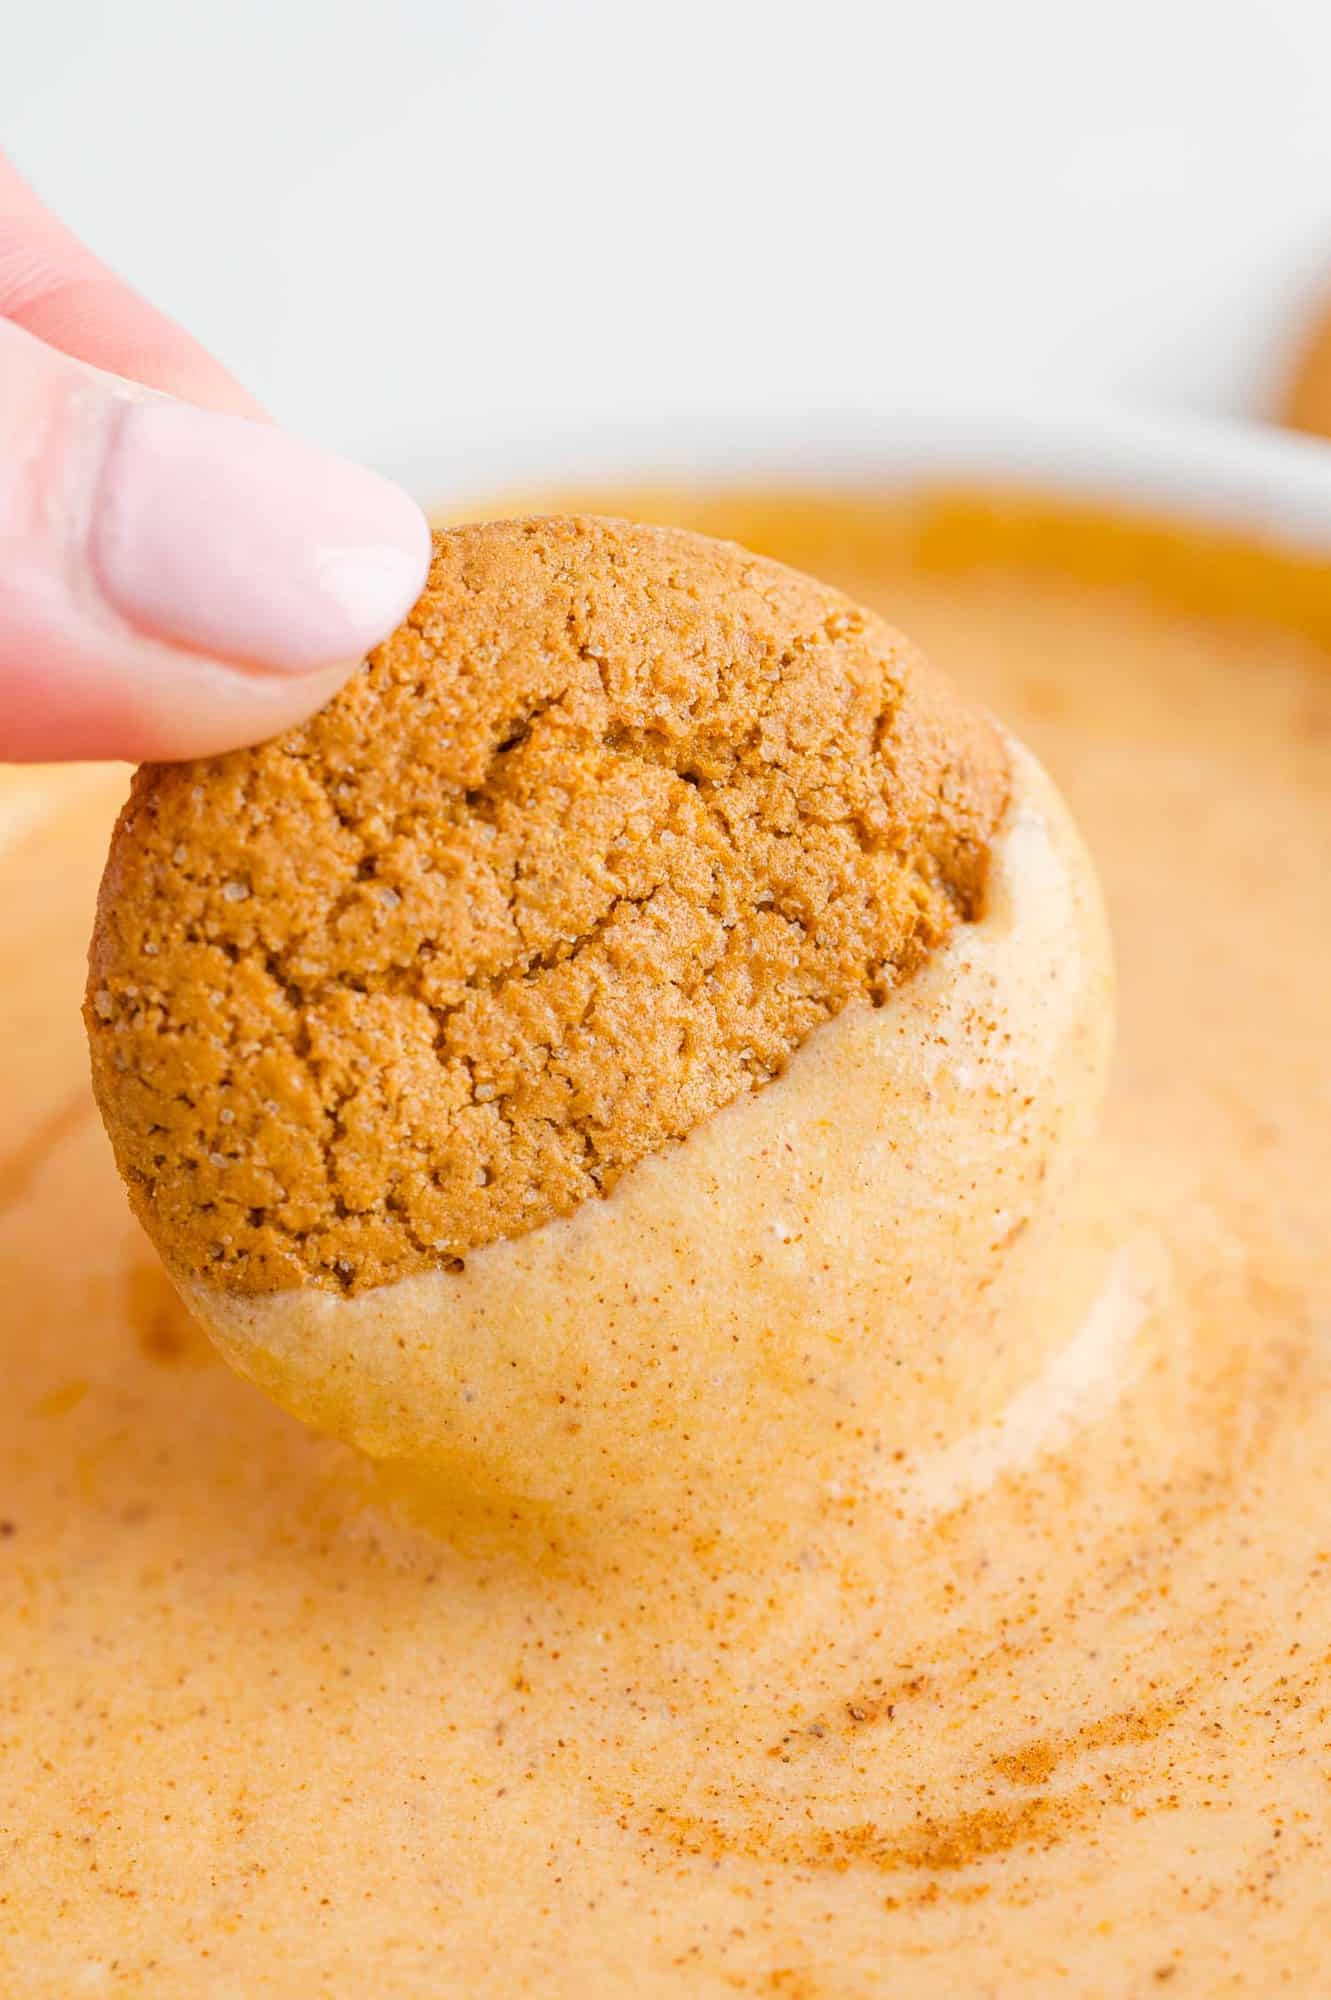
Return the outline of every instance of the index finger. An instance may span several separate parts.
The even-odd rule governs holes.
[[[99,368],[200,405],[248,417],[263,416],[260,406],[202,346],[115,275],[61,222],[47,210],[8,159],[0,153],[0,318],[8,319],[51,346]]]

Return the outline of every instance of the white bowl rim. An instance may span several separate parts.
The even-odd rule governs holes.
[[[894,490],[966,482],[1085,500],[1240,531],[1268,541],[1331,557],[1331,444],[1252,422],[1113,406],[1008,401],[981,405],[905,403],[862,410],[835,406],[755,412],[629,413],[608,432],[603,416],[594,426],[554,420],[537,435],[530,426],[507,436],[498,428],[442,452],[434,439],[429,462],[448,468],[445,481],[429,476],[417,442],[400,471],[428,502],[452,508],[469,500],[502,501],[505,494],[557,493],[560,487],[664,484],[694,490],[746,484],[793,489]]]

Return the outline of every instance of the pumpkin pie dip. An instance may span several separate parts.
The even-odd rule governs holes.
[[[1331,1894],[1331,1152],[1325,997],[1331,986],[1331,625],[1325,571],[1294,556],[1000,495],[902,498],[609,496],[610,505],[758,547],[829,584],[695,536],[577,516],[447,532],[418,613],[320,719],[257,753],[138,778],[113,839],[86,988],[96,1090],[133,1200],[193,1318],[130,1216],[84,1081],[80,964],[119,786],[98,774],[38,775],[0,796],[0,938],[21,975],[0,985],[1,1613],[0,1986],[16,1995],[389,1993],[735,1995],[1321,1993]],[[1110,981],[1098,871],[1117,941],[1117,1053],[1109,1067]],[[218,1363],[197,1322],[270,1397]]]

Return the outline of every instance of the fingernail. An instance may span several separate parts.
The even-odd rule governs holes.
[[[324,453],[264,424],[169,401],[117,401],[93,505],[88,549],[94,574],[106,602],[136,629],[206,654],[286,673],[302,674],[361,657],[399,624],[421,591],[429,561],[429,531],[422,512],[402,490],[364,468]]]

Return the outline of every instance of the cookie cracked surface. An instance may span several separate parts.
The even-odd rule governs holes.
[[[243,1295],[311,1284],[355,1292],[458,1260],[479,1245],[520,1234],[608,1191],[627,1169],[776,1074],[810,1031],[854,1001],[882,1002],[983,900],[990,845],[1010,781],[1002,740],[898,634],[833,590],[744,550],[691,534],[591,517],[488,523],[437,534],[428,586],[409,618],[320,715],[258,749],[139,772],[112,841],[93,940],[86,1011],[96,1093],[135,1209],[172,1269]]]

